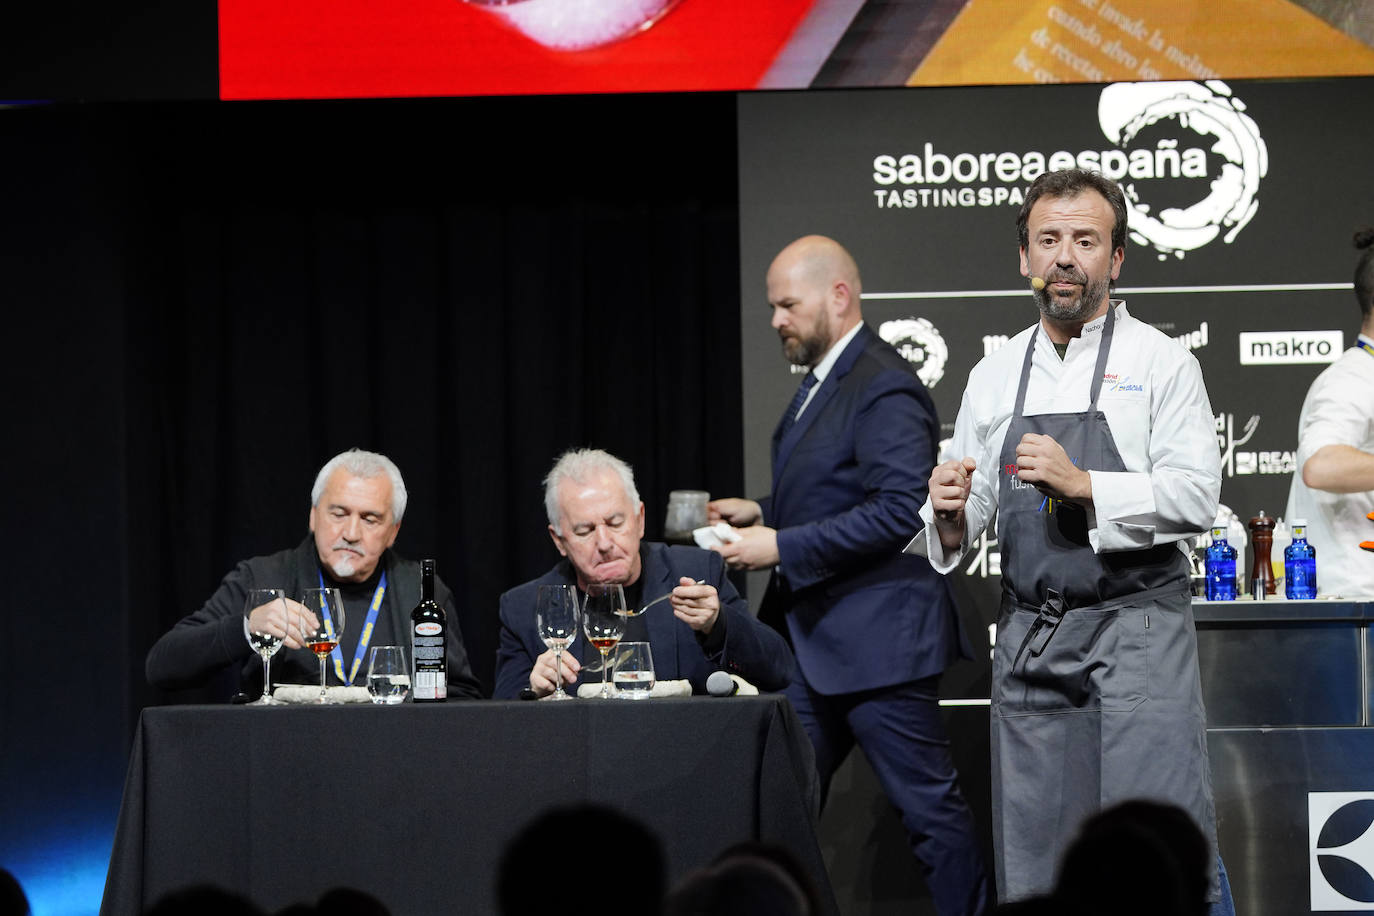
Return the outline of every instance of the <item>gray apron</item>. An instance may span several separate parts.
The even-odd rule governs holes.
[[[1056,877],[1056,867],[1085,819],[1122,800],[1144,798],[1172,803],[1191,813],[1215,852],[1215,828],[1187,560],[1177,546],[1168,544],[1143,550],[1097,554],[1090,548],[1086,510],[1050,499],[1015,477],[1016,447],[1026,432],[1052,436],[1081,469],[1126,471],[1098,400],[1115,324],[1114,308],[1108,308],[1087,412],[1022,416],[1038,328],[1032,335],[1023,364],[1014,410],[1000,457],[999,522],[1003,591],[994,653],[991,734],[994,844],[999,895],[1004,902],[1051,891]]]

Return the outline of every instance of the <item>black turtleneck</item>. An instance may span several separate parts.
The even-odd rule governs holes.
[[[345,613],[345,625],[340,647],[346,679],[379,582],[383,571],[384,563],[380,562],[366,581],[354,583],[336,581],[328,569],[322,569],[326,586],[338,588],[344,603]],[[355,686],[365,684],[367,659],[364,659],[353,682]],[[332,669],[332,658],[326,658],[326,664]],[[388,591],[393,585],[388,580]]]

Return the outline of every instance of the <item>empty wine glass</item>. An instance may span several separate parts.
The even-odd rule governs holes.
[[[395,705],[403,702],[410,691],[409,667],[405,655],[404,646],[375,646],[370,651],[370,659],[367,674],[367,686],[372,702],[379,705]]]
[[[564,700],[573,698],[562,688],[561,673],[561,655],[576,639],[580,621],[579,602],[575,585],[541,585],[538,589],[536,603],[536,621],[540,637],[548,649],[553,649],[556,680],[555,690],[542,699]]]
[[[345,628],[345,608],[338,588],[309,588],[304,590],[302,605],[314,615],[319,624],[312,630],[307,619],[301,617],[301,628],[304,642],[319,659],[320,673],[320,694],[314,702],[324,704],[329,702],[326,687],[326,659],[339,643]]]
[[[270,661],[280,649],[287,631],[289,613],[284,590],[273,588],[249,589],[243,613],[243,630],[250,647],[261,657],[263,664],[263,691],[260,698],[248,704],[254,706],[283,705],[271,696]]]
[[[617,645],[623,634],[625,624],[626,606],[622,587],[617,584],[592,584],[588,586],[583,613],[583,627],[588,640],[601,654],[602,688],[598,698],[612,698],[610,674],[607,658],[610,651]]]

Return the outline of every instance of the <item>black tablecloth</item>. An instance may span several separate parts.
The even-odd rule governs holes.
[[[789,703],[775,697],[546,703],[473,702],[391,707],[165,707],[144,709],[135,738],[101,911],[112,916],[139,913],[170,890],[205,882],[243,893],[270,911],[294,902],[311,902],[330,887],[355,887],[381,898],[395,915],[495,914],[494,878],[502,849],[530,819],[551,807],[587,801],[609,804],[646,822],[663,840],[673,882],[740,840],[758,840],[784,845],[810,870],[829,908],[834,901],[814,831],[818,792],[812,750]],[[577,893],[578,876],[550,874],[550,893]],[[563,838],[567,842],[604,842],[602,837]]]

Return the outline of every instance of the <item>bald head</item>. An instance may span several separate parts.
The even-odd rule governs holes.
[[[772,325],[780,335],[785,356],[797,365],[815,366],[835,342],[861,321],[861,283],[857,263],[839,243],[822,236],[812,235],[800,238],[786,246],[773,261],[767,275],[768,300],[773,310]]]
[[[858,297],[861,293],[861,283],[857,264],[846,249],[834,240],[821,235],[809,235],[798,239],[786,246],[775,258],[770,269],[770,275],[776,270],[799,270],[805,278],[816,285],[827,287],[834,283],[844,283],[854,300],[856,309]]]

